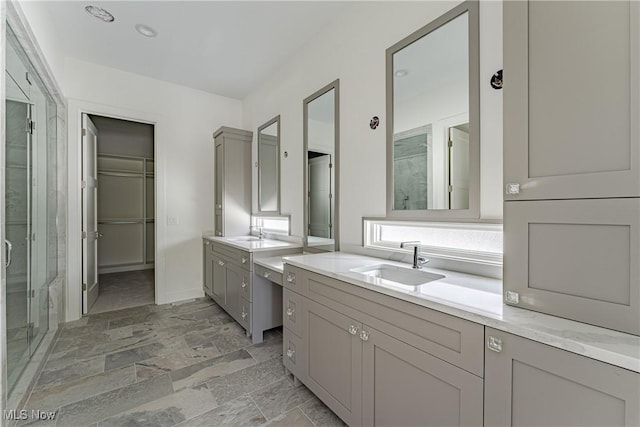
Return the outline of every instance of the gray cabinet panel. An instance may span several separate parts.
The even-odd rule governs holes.
[[[430,355],[379,331],[363,325],[363,329],[370,335],[363,345],[363,414],[362,425],[369,426],[483,426],[483,379]]]
[[[640,227],[640,198],[621,199],[562,200],[550,201],[506,202],[504,229],[505,242],[504,287],[507,303],[514,303],[507,292],[517,292],[519,297],[518,306],[634,334],[640,334]]]
[[[283,329],[283,364],[297,379],[305,383],[307,382],[307,378],[306,374],[307,370],[307,362],[306,347],[301,338],[286,328]]]
[[[640,425],[640,375],[636,373],[503,332],[486,328],[487,348],[485,352],[485,425],[490,426],[631,426]]]
[[[241,297],[241,290],[242,271],[237,267],[227,263],[226,270],[226,281],[225,285],[226,289],[226,301],[225,308],[227,312],[239,322],[242,324],[240,313]]]
[[[504,126],[505,183],[520,183],[520,194],[505,195],[506,200],[571,199],[640,196],[640,140],[639,101],[640,3],[633,1],[606,2],[602,1],[514,1],[504,3],[504,70],[507,81],[504,96]]]
[[[251,150],[252,132],[227,127],[223,127],[214,133],[215,161],[215,188],[214,195],[216,216],[220,211],[220,218],[216,217],[215,226],[215,235],[222,236],[242,235],[248,233],[250,224],[252,172],[251,163]]]
[[[213,265],[214,261],[212,253],[210,250],[210,242],[206,240],[203,243],[203,286],[204,290],[207,295],[212,296],[213,292]]]
[[[304,307],[305,321],[303,336],[308,338],[304,341],[307,346],[305,350],[307,356],[306,377],[306,385],[338,414],[348,425],[359,425],[361,417],[361,366],[362,344],[357,334],[350,334],[349,327],[354,327],[360,330],[360,324],[352,319],[315,302],[307,300]]]

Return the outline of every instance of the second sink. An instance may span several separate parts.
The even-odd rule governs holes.
[[[350,271],[361,274],[366,276],[378,278],[403,285],[416,287],[439,279],[446,278],[443,275],[431,273],[415,269],[405,268],[387,264],[378,264],[380,265],[375,265],[351,269]]]

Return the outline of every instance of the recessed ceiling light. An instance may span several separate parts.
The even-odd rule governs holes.
[[[85,11],[92,16],[105,22],[113,22],[115,18],[111,13],[104,9],[96,6],[86,6]]]
[[[146,25],[142,24],[136,24],[135,27],[136,31],[140,33],[142,35],[146,37],[156,37],[158,33],[157,32],[156,30]]]
[[[406,77],[404,76],[408,75],[408,70],[404,69],[400,69],[396,71],[395,70],[394,76],[395,74],[395,77],[399,78]]]

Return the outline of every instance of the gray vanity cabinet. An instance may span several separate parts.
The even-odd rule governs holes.
[[[431,310],[296,267],[285,265],[284,319],[284,366],[292,373],[350,426],[392,425],[397,426],[481,426],[483,421],[483,326]]]
[[[251,150],[252,132],[228,127],[221,127],[213,134],[215,150],[215,187],[214,196],[215,202],[214,232],[216,236],[230,236],[247,234],[250,226],[252,172],[251,163]]]
[[[632,1],[508,1],[504,5],[504,184],[520,184],[519,192],[507,193],[505,200],[536,200],[640,197],[640,48],[639,44],[640,22],[640,3]]]
[[[482,379],[393,337],[363,324],[362,334],[367,339],[363,341],[362,360],[362,426],[482,426],[483,414],[483,383]]]
[[[487,347],[485,351],[485,400],[484,417],[485,425],[494,427],[513,426],[559,426],[568,427],[599,426],[621,426],[630,427],[640,425],[640,374],[497,330],[486,328]]]

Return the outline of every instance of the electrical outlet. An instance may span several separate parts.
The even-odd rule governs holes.
[[[167,219],[167,225],[178,225],[179,223],[178,217],[168,216]]]

